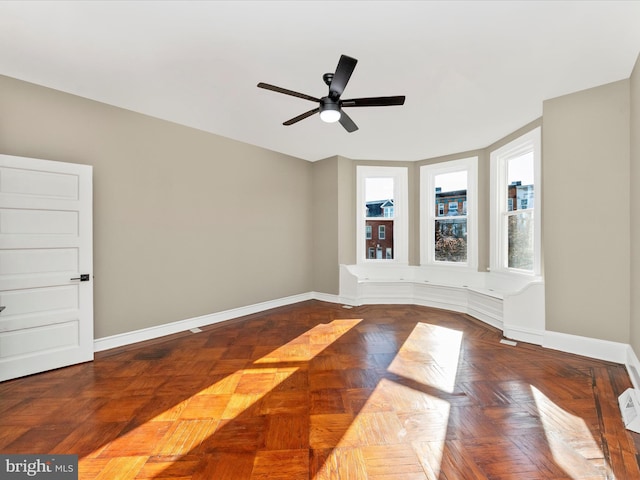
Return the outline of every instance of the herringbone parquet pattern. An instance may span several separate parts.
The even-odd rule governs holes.
[[[465,479],[640,479],[634,435],[623,428],[616,397],[631,385],[624,367],[522,344],[513,347],[501,344],[499,332],[462,314],[414,306],[370,306],[347,309],[329,303],[309,301],[165,339],[101,353],[95,361],[0,384],[0,453],[71,453],[80,455],[80,479],[195,479],[218,480],[267,479],[442,480]]]

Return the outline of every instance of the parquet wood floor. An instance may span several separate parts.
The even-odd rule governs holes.
[[[625,367],[519,343],[516,347],[502,344],[500,332],[462,314],[422,307],[383,305],[346,309],[330,303],[309,301],[159,340],[97,354],[95,361],[0,384],[0,453],[36,453],[79,454],[81,479],[327,480],[577,479],[640,479],[635,434],[624,429],[616,397],[631,385]]]

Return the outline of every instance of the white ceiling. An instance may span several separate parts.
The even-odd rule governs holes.
[[[542,115],[543,100],[629,77],[640,50],[640,1],[198,1],[5,1],[0,1],[0,74],[17,78],[214,133],[311,161],[337,155],[355,159],[417,160],[484,147]],[[282,122],[315,107],[313,102],[257,88],[260,81],[321,98],[328,93],[321,75],[334,71],[341,53],[359,60],[342,98],[406,95],[405,106],[348,109],[348,113],[361,129],[350,135],[338,124],[323,124],[317,114],[287,128]]]

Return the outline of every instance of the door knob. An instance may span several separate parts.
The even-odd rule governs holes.
[[[82,274],[78,277],[72,278],[69,280],[89,281],[90,279],[90,275],[88,274]]]

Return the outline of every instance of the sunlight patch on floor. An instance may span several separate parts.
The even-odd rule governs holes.
[[[387,370],[391,372],[448,393],[453,393],[457,374],[463,335],[461,331],[439,326],[419,322],[404,343]],[[423,340],[424,338],[429,338],[428,345]]]
[[[444,451],[451,405],[448,401],[438,397],[439,393],[446,394],[454,392],[462,344],[463,332],[445,327],[419,322],[405,341],[388,368],[390,372],[408,380],[407,385],[382,379],[367,402],[375,405],[386,401],[398,411],[412,412],[399,417],[402,424],[398,435],[421,438],[420,447],[417,452],[423,467],[434,478],[439,478]],[[367,411],[366,404],[362,411]],[[429,338],[428,344],[423,340]]]
[[[285,344],[275,349],[253,362],[253,368],[248,366],[227,375],[191,396],[163,411],[144,423],[130,430],[110,443],[106,448],[117,449],[148,440],[150,431],[160,428],[164,421],[178,419],[192,423],[194,418],[212,417],[228,422],[238,417],[264,400],[264,405],[260,407],[266,411],[280,408],[277,397],[268,397],[278,386],[285,382],[315,357],[360,323],[363,319],[337,319],[327,324],[317,325]],[[153,433],[152,438],[158,438],[159,446],[169,439],[158,432]],[[215,425],[206,425],[210,430],[208,435],[215,435]],[[106,447],[102,447],[87,456],[91,457],[97,455]],[[180,454],[186,452],[174,452]]]
[[[585,477],[585,468],[592,470],[593,478],[601,478],[596,475],[615,480],[605,459],[603,452],[591,433],[585,422],[582,418],[567,411],[555,403],[543,393],[535,387],[531,386],[532,393],[545,433],[549,449],[556,463],[570,478],[578,480]]]
[[[294,339],[270,352],[254,362],[254,364],[259,365],[273,363],[300,362],[308,362],[348,332],[362,321],[362,319],[336,319],[329,323],[317,325]]]

